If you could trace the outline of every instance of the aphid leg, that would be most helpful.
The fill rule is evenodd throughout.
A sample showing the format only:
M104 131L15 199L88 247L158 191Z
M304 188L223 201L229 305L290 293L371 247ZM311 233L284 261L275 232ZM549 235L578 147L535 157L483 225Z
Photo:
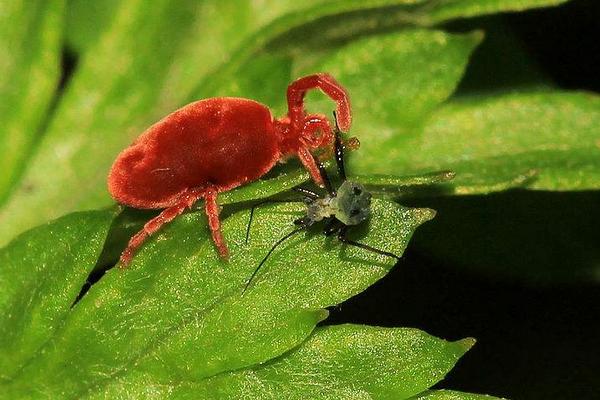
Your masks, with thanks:
M259 264L251 276L246 284L242 293L245 293L248 288L260 269L265 263L269 257L278 246L286 240L298 233L306 229L308 225L300 225L300 226L287 234L277 241L271 248L267 254Z
M308 189L301 187L295 187L291 189L312 200L318 200L320 196L315 192L309 189Z
M343 131L349 130L351 123L351 109L348 95L346 91L331 75L324 73L319 73L301 78L295 81L289 85L287 90L288 114L293 125L298 126L304 117L304 98L307 91L318 88L336 102L336 109L339 120L339 125Z
M328 237L338 232L343 228L344 224L342 223L334 217L331 217L326 223L323 230L323 234Z
M124 268L130 263L137 250L146 240L149 237L160 229L164 225L170 222L185 211L187 208L191 208L196 201L202 197L203 197L204 193L201 189L194 189L184 193L177 204L164 210L157 216L146 223L142 229L131 238L126 248L122 253L120 257L120 265Z
M208 220L209 229L210 229L213 241L215 244L222 259L227 260L229 257L229 253L220 228L219 211L219 207L217 203L217 190L213 187L208 187L205 192L204 196L205 204L205 210Z
M293 221L294 225L298 226L302 226L306 227L310 226L313 222L309 217L305 216L304 216Z
M384 251L362 243L358 242L352 240L347 238L348 226L343 226L338 234L338 240L343 243L349 245L360 248L378 254L394 258L400 260L401 258L395 254L390 252Z

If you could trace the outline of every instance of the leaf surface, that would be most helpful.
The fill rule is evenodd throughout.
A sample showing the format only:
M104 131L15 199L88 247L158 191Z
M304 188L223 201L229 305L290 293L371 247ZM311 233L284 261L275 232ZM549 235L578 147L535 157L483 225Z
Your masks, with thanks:
M291 223L301 209L297 204L263 206L256 210L248 245L244 239L249 216L247 211L238 212L225 220L223 226L232 256L229 263L222 262L217 256L201 213L188 214L177 219L146 244L127 270L109 270L90 290L68 315L62 328L5 389L15 396L34 392L41 386L48 395L68 398L85 394L103 393L106 387L129 381L131 374L147 374L162 382L204 379L222 372L246 367L274 358L302 342L326 314L320 309L340 302L364 289L387 273L395 260L327 240L318 232L299 235L280 246L272 255L244 295L242 291L247 280L277 238L272 232L286 232L294 228ZM356 239L376 247L401 254L414 229L434 215L431 210L406 208L384 201L374 201L371 223L354 232Z
M501 399L493 396L478 394L461 392L449 390L430 390L413 397L411 397L411 400L499 400Z
M385 328L350 325L320 327L302 345L278 358L259 366L218 375L199 382L175 385L162 389L163 393L169 393L169 398L268 399L393 399L405 399L441 380L454 364L473 345L473 339L468 339L451 343L433 337L421 331L408 328ZM115 387L116 391L109 394L115 398L122 398L125 387Z
M16 234L40 222L69 211L94 208L110 204L110 199L105 189L105 179L110 166L117 154L149 125L188 101L207 96L230 84L231 77L245 65L252 62L271 40L292 29L328 16L352 17L382 7L398 13L393 26L400 28L410 24L430 25L456 18L486 13L521 9L528 5L523 2L495 2L493 7L466 7L460 3L417 0L326 1L312 0L305 2L283 1L268 3L250 3L241 0L224 3L216 0L198 3L192 0L179 1L177 8L165 0L156 0L150 7L142 0L126 0L116 6L108 0L102 3L109 11L103 11L99 22L87 33L72 25L69 31L76 48L83 49L76 71L60 101L43 139L12 194L0 210L0 243L5 243ZM528 6L553 5L556 1L536 1ZM78 19L77 3L74 3L70 21ZM453 12L439 12L439 6L453 6ZM90 16L79 9L82 22ZM427 14L434 11L442 14L434 19ZM280 71L280 65L273 64L274 69ZM259 94L248 97L260 99ZM353 37L351 31L344 37Z
M440 31L418 30L408 30L403 32L375 36L356 41L340 49L321 64L311 68L329 71L340 80L352 95L354 122L351 134L357 136L361 143L360 149L349 157L349 167L355 174L373 174L410 175L416 168L397 161L404 153L417 157L420 150L410 146L410 137L420 134L425 118L451 95L461 78L471 53L483 37L478 33L462 35L448 34ZM422 173L449 168L432 168Z
M0 251L0 379L9 379L31 359L36 356L38 351L62 324L69 314L70 309L85 280L94 267L103 245L115 211L93 211L71 214L29 231L21 235Z
M448 169L457 173L452 183L457 194L483 193L494 191L504 182L514 181L531 189L556 190L577 190L594 189L600 187L600 96L584 93L542 91L510 94L496 97L477 97L451 102L432 115L422 132L405 137L393 137L380 145L373 153L356 159L354 167L360 170L381 173L400 170L415 174L438 169ZM387 152L389 157L373 156L392 148Z
M427 3L424 7L427 11L428 16L432 22L439 23L445 22L452 19L473 17L492 14L502 12L512 12L523 11L529 9L556 6L567 2L569 0L488 0L484 1L476 0L446 0L442 1L432 1Z

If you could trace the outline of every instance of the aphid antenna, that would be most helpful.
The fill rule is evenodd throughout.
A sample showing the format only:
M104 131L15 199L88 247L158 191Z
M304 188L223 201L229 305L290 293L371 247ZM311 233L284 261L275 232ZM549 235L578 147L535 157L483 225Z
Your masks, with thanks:
M333 111L334 121L335 121L334 144L334 154L338 170L338 173L341 180L343 182L347 180L344 162L344 146L342 141L341 132L338 124L338 120L336 112L337 111Z
M334 189L330 179L324 166L322 162L313 154L311 154L312 157L314 161L317 166L318 170L326 190L331 197L335 197L337 194L335 189Z
M249 219L246 231L245 244L248 244L249 240L249 236L253 219L254 213L256 208L265 204L282 203L292 203L303 202L303 199L291 199L287 200L269 199L258 202L251 207ZM302 189L309 193L302 192L304 196L308 198L308 197L316 199L319 197L317 194L307 189L301 188L297 189Z
M248 288L259 271L276 248L288 239L292 237L298 233L305 230L309 225L303 224L297 228L293 230L281 238L273 245L269 251L256 268L246 284L242 292L242 296L246 292Z

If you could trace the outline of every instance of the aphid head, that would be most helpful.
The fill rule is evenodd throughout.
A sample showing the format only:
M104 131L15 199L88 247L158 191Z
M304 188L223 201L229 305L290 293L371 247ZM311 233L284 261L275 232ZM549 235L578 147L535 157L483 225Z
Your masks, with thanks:
M322 220L335 214L336 210L332 208L333 203L332 199L328 196L314 200L310 199L304 202L307 206L306 215L308 221L310 221L309 225Z
M347 225L358 225L369 218L371 209L371 193L366 190L363 185L355 182L345 181L340 186L337 191L337 197L332 200L332 204L335 208L335 216L338 220Z

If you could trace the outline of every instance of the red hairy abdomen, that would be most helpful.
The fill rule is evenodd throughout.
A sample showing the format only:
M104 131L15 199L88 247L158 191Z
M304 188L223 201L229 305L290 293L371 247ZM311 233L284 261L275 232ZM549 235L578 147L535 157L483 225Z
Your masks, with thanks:
M211 98L192 103L172 113L148 129L129 147L120 154L113 165L108 180L109 191L118 202L138 208L165 208L173 205L185 189L213 185L221 192L257 179L271 169L280 156L271 113L264 105L251 100L239 98Z

